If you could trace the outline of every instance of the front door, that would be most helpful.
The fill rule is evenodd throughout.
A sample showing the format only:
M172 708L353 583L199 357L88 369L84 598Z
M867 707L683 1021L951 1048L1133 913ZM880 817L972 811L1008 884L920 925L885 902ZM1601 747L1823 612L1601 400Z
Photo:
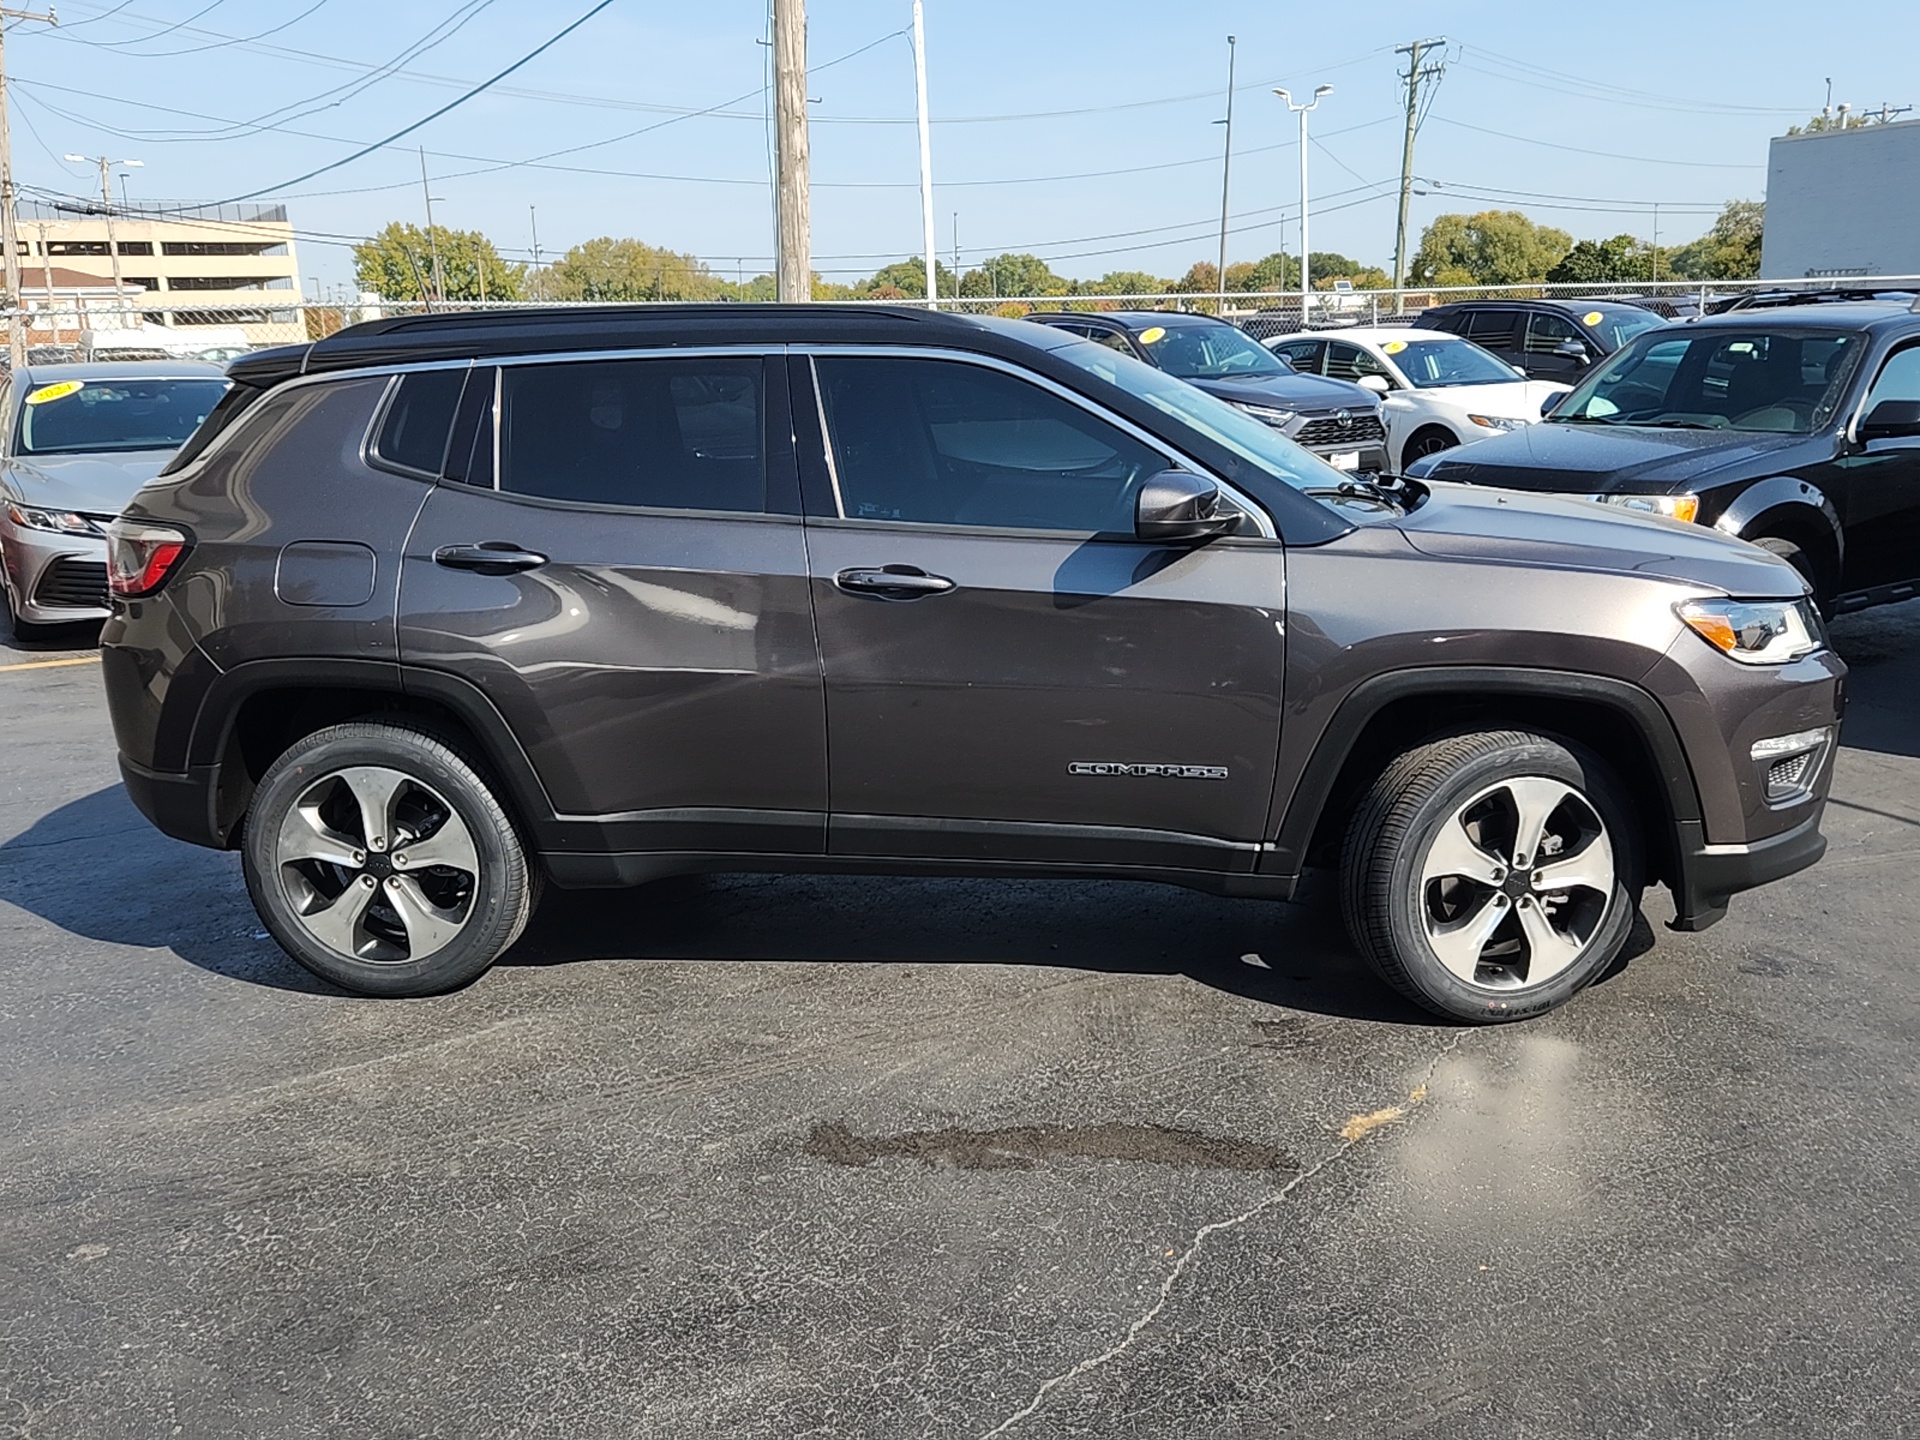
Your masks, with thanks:
M1840 477L1834 498L1846 526L1846 552L1841 583L1843 592L1920 581L1920 438L1901 437L1871 440L1837 458L1834 466ZM1884 401L1920 401L1920 343L1893 351L1872 381L1860 416L1863 422Z
M740 354L502 365L464 482L436 486L410 535L402 564L400 648L410 676L436 672L478 686L522 744L556 812L572 818L581 849L821 853L825 842L825 767L822 687L812 627L782 359Z
M809 495L808 538L816 621L826 682L831 787L830 853L1248 870L1263 836L1279 731L1284 632L1284 555L1278 541L1251 536L1185 548L1135 540L1131 520L1138 485L1170 464L1167 454L1133 431L1040 383L987 363L959 359L824 354L794 364L797 414L825 419L830 442L802 428L803 474L810 445L828 483Z

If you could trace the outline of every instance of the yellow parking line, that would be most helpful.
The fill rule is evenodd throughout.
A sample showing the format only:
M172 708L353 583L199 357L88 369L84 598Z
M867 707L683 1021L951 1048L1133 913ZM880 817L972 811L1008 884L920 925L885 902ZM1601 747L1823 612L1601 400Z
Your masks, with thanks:
M82 665L98 663L101 658L97 655L0 665L0 673Z

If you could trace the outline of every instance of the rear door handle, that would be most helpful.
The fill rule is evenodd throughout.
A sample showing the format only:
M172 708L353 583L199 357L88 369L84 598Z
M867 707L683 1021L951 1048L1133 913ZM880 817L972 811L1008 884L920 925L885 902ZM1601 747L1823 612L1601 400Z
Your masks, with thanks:
M834 583L841 591L892 600L911 600L953 591L957 585L949 578L929 574L914 566L894 565L877 569L857 568L841 570L834 578Z
M469 570L484 574L501 575L538 568L549 561L546 555L523 549L508 542L480 542L482 543L442 546L434 552L434 562L448 568Z

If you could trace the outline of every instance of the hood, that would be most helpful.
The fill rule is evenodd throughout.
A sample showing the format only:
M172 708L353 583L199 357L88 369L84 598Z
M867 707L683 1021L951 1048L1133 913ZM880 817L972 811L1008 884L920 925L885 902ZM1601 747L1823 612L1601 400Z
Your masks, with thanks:
M157 474L174 452L170 449L126 452L109 455L93 454L56 455L14 458L7 466L8 484L25 503L57 510L84 513L118 515L138 489Z
M1719 590L1738 599L1795 598L1806 591L1798 572L1778 557L1707 527L1613 510L1584 500L1427 481L1431 492L1426 502L1395 522L1415 548L1433 556L1640 574Z
M1228 401L1299 410L1334 410L1345 408L1371 413L1379 408L1381 397L1356 384L1317 376L1290 374L1226 379L1198 379L1187 382L1208 393Z
M1439 403L1455 409L1489 416L1537 421L1541 418L1541 406L1548 396L1568 393L1571 387L1558 383L1536 380L1516 380L1476 385L1442 386L1396 392L1387 400L1390 406L1397 401Z
M1591 492L1685 486L1725 468L1750 464L1763 457L1802 446L1812 437L1721 430L1669 429L1546 422L1493 437L1456 452L1444 452L1423 478L1532 490Z

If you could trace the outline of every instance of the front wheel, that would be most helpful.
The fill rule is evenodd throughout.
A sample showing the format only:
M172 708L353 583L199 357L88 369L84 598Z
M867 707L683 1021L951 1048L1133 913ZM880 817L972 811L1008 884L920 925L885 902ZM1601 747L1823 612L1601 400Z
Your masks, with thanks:
M1801 575L1814 599L1816 606L1824 616L1829 612L1832 596L1831 589L1813 555L1798 542L1782 537L1762 535L1750 542L1757 547L1785 560Z
M328 727L296 743L277 759L263 778L248 810L242 850L247 885L257 911L274 939L302 966L339 986L370 995L405 997L439 993L468 983L489 968L523 930L534 901L528 861L512 822L475 765L453 747L420 731L396 724L359 722Z
M1343 912L1353 943L1381 977L1416 1003L1445 1017L1481 1024L1523 1018L1556 1008L1602 972L1622 950L1632 926L1640 887L1637 839L1620 786L1597 758L1578 748L1534 733L1503 731L1458 735L1424 745L1398 758L1373 784L1348 829L1342 863Z

